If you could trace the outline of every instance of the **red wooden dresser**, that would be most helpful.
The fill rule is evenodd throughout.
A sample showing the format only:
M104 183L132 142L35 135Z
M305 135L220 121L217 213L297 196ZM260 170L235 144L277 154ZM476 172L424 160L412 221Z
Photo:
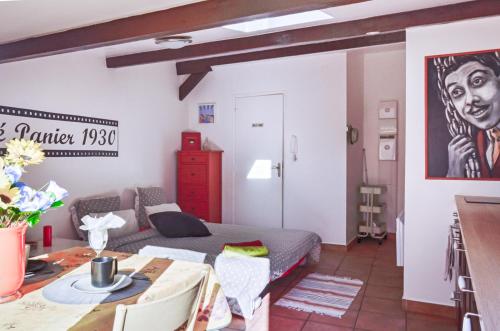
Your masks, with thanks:
M210 222L221 223L222 195L222 182L221 178L222 160L222 151L177 151L177 202L184 213L189 213Z

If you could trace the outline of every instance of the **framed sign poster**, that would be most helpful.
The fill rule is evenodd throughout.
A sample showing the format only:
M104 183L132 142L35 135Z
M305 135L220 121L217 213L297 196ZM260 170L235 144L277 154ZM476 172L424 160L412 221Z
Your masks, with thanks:
M4 155L6 142L15 138L32 140L41 144L47 157L118 157L118 121L84 116L48 112L5 106L0 106L0 154Z

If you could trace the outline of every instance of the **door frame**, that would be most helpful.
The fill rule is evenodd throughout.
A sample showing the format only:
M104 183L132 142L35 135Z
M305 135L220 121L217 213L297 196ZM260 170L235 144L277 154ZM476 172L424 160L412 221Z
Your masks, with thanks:
M285 91L271 91L267 92L263 92L245 93L233 94L233 112L232 135L233 139L232 144L233 153L232 164L232 189L233 193L232 206L232 224L235 224L236 210L236 199L234 198L236 194L236 168L235 170L236 162L236 106L238 98L244 98L277 95L281 95L283 100L282 107L282 130L281 134L282 140L282 150L281 157L282 161L281 182L282 203L281 216L281 228L284 229L284 216L285 200L284 198L285 192L284 188L285 184L286 169L285 162L285 119L286 99L286 95Z

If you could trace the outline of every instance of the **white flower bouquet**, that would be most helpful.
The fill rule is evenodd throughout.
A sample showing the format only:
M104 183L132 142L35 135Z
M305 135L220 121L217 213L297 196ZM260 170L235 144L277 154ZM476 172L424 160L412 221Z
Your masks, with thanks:
M33 189L20 180L27 166L40 164L46 158L39 144L30 140L18 139L14 139L6 144L6 154L0 158L0 229L21 226L27 224L31 227L40 222L41 215L52 208L57 208L63 206L62 199L68 195L67 191L57 185L54 181L50 181L39 190Z

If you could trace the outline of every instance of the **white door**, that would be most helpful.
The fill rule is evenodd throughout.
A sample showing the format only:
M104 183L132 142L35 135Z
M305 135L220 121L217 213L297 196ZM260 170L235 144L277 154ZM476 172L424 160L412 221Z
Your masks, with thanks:
M282 94L267 95L246 97L236 97L235 106L235 223L241 225L281 228L283 217L283 116L284 102Z

